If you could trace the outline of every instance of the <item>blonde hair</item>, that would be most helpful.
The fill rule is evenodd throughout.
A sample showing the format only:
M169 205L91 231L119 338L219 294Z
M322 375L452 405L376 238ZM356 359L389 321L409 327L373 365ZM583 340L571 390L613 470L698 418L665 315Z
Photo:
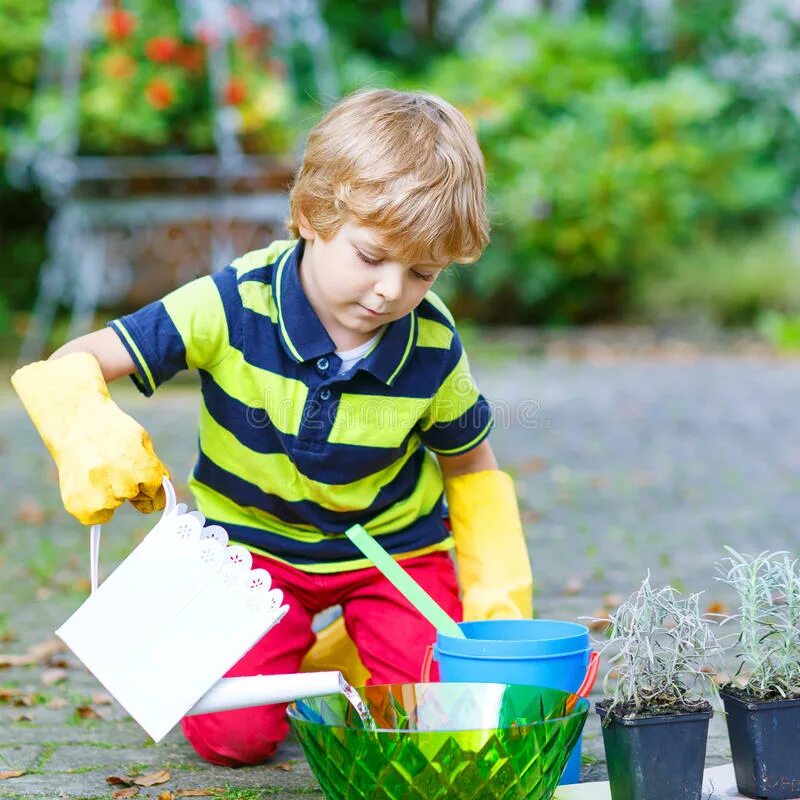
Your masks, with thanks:
M323 241L333 237L347 220L376 230L388 255L404 263L470 263L477 260L489 241L489 225L486 213L484 161L473 130L460 111L437 96L381 89L361 91L336 104L312 130L290 196L290 230L299 237L298 223L301 213Z

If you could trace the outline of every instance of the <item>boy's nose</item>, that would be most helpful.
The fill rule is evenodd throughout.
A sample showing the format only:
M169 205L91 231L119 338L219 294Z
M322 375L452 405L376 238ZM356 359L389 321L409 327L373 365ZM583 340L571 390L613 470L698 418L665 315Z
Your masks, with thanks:
M381 297L387 302L392 302L396 300L401 296L402 290L402 280L400 276L390 275L384 276L376 283L374 289L375 293Z

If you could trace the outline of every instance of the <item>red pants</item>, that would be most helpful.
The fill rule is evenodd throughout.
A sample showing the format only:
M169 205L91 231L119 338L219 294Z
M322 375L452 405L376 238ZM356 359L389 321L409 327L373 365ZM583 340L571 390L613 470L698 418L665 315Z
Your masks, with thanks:
M426 649L435 639L435 630L375 568L323 575L307 573L273 560L253 554L253 567L265 568L272 575L272 585L281 589L290 608L286 616L227 673L227 677L299 672L302 659L316 639L311 626L314 614L338 604L342 606L347 631L356 644L362 661L371 674L370 684L417 682ZM213 763L225 766L254 765L269 759L288 732L285 703L189 717L182 719L183 733L201 757ZM401 561L402 565L455 620L460 621L462 612L453 562L448 553L433 553Z

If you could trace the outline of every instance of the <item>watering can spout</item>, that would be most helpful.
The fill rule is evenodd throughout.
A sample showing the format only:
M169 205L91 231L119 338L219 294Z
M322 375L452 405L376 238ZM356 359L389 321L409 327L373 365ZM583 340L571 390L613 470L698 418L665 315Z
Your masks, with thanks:
M187 716L225 711L270 704L290 702L306 697L313 697L338 693L347 685L341 672L335 671L299 673L277 675L261 675L231 678L222 678L209 689L187 713Z

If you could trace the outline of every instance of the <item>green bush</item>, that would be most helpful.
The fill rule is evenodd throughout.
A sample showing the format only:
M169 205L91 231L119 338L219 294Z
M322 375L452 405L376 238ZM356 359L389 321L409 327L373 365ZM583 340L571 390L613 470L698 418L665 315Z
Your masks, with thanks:
M48 6L47 0L4 0L0 5L0 173L2 173L12 131L23 124L29 107L37 74L40 45ZM47 211L36 191L20 192L10 187L4 177L0 174L0 249L3 255L0 271L0 335L5 335L8 327L8 308L28 308L32 302L35 292L37 271L45 253L44 239Z
M568 26L543 16L532 21L494 29L484 56L446 57L419 85L455 101L474 122L486 157L494 222L493 244L476 268L458 271L450 286L451 299L460 311L481 320L571 322L620 316L630 310L631 290L639 276L662 271L675 249L735 225L756 223L772 214L789 192L780 171L762 157L773 131L757 119L739 119L734 125L723 116L732 98L698 71L680 67L659 80L639 81L626 42L610 38L605 25L586 19Z
M788 231L780 227L772 227L760 233L744 235L732 234L723 240L704 238L687 250L674 252L667 260L662 270L640 276L633 289L633 311L640 319L667 323L699 320L718 326L738 326L756 323L769 338L781 345L787 337L791 327L786 316L800 312L800 265Z

